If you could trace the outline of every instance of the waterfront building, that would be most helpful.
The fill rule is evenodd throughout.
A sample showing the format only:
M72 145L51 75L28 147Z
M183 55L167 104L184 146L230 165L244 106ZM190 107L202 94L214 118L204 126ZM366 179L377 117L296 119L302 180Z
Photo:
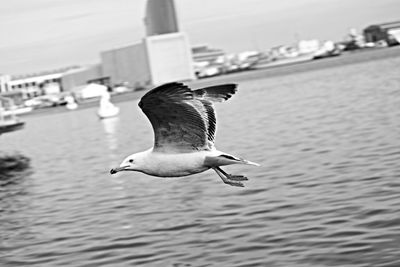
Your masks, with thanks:
M192 55L187 35L179 30L177 16L173 0L147 0L145 19L144 18L147 36L137 43L101 52L100 56L101 60L99 67L81 69L66 74L67 78L63 79L63 86L70 91L73 87L97 80L102 84L106 83L111 87L119 84L123 84L133 88L140 88L157 85L168 82L177 81L182 81L195 79Z
M91 83L95 83L103 85L109 86L109 79L104 78L101 64L96 64L92 65L81 66L64 72L61 78L61 82L62 88L66 91L71 91L76 87Z
M59 70L43 73L15 76L0 75L0 92L14 90L21 91L26 99L46 94L54 94L66 91L72 91L77 87L87 84L94 83L104 85L109 88L122 84L132 88L141 88L174 81L185 81L195 79L192 53L187 35L179 30L174 0L147 0L145 19L144 19L147 35L138 43L101 52L100 56L101 60L99 64Z
M50 73L37 73L25 75L12 76L9 82L9 87L13 90L17 90L21 91L26 99L37 96L45 94L51 94L58 93L62 91L61 87L61 83L62 71L57 71L53 73L49 72Z
M21 75L0 75L0 94L6 94L4 93L12 94L14 91L18 94L22 94L23 99L27 99L38 96L48 94L57 94L63 91L64 89L61 83L61 79L65 72L76 67L74 66L49 71L45 71L36 73L32 73Z
M392 45L396 45L400 44L400 21L395 21L397 22L393 22L378 24L371 25L364 29L363 34L364 32L365 41L368 43L376 43L384 41L385 42L390 46Z
M192 55L187 35L183 32L179 31L177 14L173 0L148 0L146 8L145 21L146 32L147 36L143 38L141 42L132 45L111 50L101 53L102 68L104 77L109 77L113 84L127 84L131 87L142 87L158 85L166 82L190 80L195 79L193 67Z
M190 80L194 79L194 73L192 63L192 59L188 39L185 33L177 32L179 33L171 33L146 37L139 43L124 47L103 52L101 55L103 71L103 75L110 78L113 84L127 83L132 87L143 87L151 85L153 86L168 82L183 80Z

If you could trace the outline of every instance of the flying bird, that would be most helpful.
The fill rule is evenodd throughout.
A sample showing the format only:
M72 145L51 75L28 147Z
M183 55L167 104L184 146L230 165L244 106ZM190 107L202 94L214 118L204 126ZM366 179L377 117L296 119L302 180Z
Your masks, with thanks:
M237 84L224 84L193 90L181 83L173 82L162 85L151 90L144 95L139 102L139 106L152 124L154 132L154 143L153 147L145 151L133 154L125 158L119 167L111 169L110 173L114 174L121 171L136 171L159 177L178 177L191 175L212 169L217 173L224 183L233 186L244 187L242 181L248 180L246 176L229 174L222 170L221 166L236 164L260 165L255 163L217 150L214 145L216 130L216 114L213 106L213 102L222 102L229 99L236 91Z

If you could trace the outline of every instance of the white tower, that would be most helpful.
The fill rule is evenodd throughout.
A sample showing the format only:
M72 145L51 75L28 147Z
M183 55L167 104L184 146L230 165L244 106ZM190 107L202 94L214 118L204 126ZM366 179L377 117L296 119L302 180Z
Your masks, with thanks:
M144 44L146 49L152 84L157 85L167 82L187 80L191 80L195 79L192 61L192 57L191 48L187 36L183 32L179 32L178 21L174 4L174 0L148 0L146 12L145 23L147 35L144 39Z
M102 52L102 68L103 76L110 77L113 83L128 82L133 85L137 84L142 85L159 85L167 82L192 80L196 78L193 69L193 62L191 48L186 33L179 32L178 21L173 0L147 0L146 12L144 20L147 34L140 43L108 51Z

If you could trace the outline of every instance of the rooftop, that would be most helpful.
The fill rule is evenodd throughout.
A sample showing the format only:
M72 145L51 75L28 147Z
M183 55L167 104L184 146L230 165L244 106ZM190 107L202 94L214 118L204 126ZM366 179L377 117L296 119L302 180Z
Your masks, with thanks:
M394 22L390 22L378 24L374 24L367 27L366 29L371 28L379 27L385 29L400 28L400 21L396 21Z
M70 70L78 68L80 68L80 66L68 66L70 67L65 67L57 69L44 71L26 74L22 74L14 75L11 76L11 80L16 80L34 77L43 76L52 74L63 73Z

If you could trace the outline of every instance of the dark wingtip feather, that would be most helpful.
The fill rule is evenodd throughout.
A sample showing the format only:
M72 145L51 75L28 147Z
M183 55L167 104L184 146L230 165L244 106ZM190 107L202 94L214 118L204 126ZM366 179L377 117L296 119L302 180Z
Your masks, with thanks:
M212 86L196 90L194 92L196 96L215 102L220 102L225 101L232 97L237 91L237 84L224 84Z

